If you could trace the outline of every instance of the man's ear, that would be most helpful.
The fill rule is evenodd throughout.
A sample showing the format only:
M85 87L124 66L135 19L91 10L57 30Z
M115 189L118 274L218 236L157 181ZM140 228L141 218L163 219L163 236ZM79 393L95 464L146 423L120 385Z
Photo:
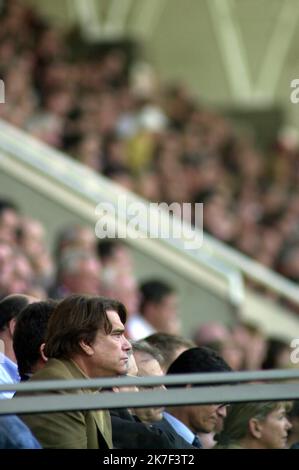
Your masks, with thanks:
M251 418L249 421L249 429L251 436L252 436L256 439L260 439L262 434L262 426L261 421L255 418Z
M16 320L17 319L13 318L8 322L8 327L11 337L13 337L14 332L16 324Z
M84 341L85 340L81 340L79 343L79 344L84 353L89 356L93 356L94 354L94 350L92 346Z
M42 343L40 346L39 350L41 359L42 359L42 361L46 363L48 360L47 356L44 353L45 343Z

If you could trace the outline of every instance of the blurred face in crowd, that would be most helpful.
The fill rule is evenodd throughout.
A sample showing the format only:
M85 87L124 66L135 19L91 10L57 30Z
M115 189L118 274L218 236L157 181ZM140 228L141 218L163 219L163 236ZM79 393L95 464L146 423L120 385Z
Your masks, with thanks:
M3 241L10 243L10 244L15 242L16 240L16 231L18 227L19 222L19 218L17 214L14 210L10 209L5 209L2 213L0 217L0 240Z
M146 315L149 319L149 320L157 331L170 334L180 334L180 322L177 313L177 295L173 293L166 296L158 303L152 303L148 304L147 309L148 314Z
M63 285L73 293L83 293L93 295L99 295L100 291L100 280L101 266L96 258L90 257L90 258L79 261L76 269L72 272L65 274L63 278Z

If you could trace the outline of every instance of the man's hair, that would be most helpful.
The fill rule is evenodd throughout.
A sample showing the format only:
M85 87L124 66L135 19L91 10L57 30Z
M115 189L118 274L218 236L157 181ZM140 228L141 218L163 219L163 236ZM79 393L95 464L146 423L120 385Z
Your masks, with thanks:
M12 319L17 317L22 310L30 303L27 297L22 295L13 294L6 297L0 301L0 331L4 331L7 326Z
M31 374L34 366L40 358L40 347L45 341L46 332L49 319L55 308L58 302L51 300L32 303L24 308L18 317L13 337L13 347L17 361L19 373L22 381L24 380L26 375Z
M101 260L104 263L112 257L113 257L116 251L120 248L125 248L126 246L124 243L116 239L101 239L97 244L97 253Z
M123 324L125 323L127 315L125 306L121 303L115 300L97 296L79 295L75 294L68 297L60 302L54 310L49 321L46 338L45 355L49 358L70 358L74 354L82 352L79 342L84 341L89 344L93 342L99 329L103 330L107 334L111 333L112 327L107 315L108 310L117 312Z
M145 340L141 340L136 342L132 342L132 347L133 353L138 352L140 352L148 355L159 362L160 365L163 361L163 358L158 349L144 341Z
M194 347L195 343L191 340L178 335L174 335L166 333L155 333L145 338L145 341L156 348L159 351L163 358L163 364L164 368L168 368L173 361L175 356L176 351L180 348L184 348L189 349Z
M11 210L17 213L19 210L17 206L13 201L6 199L4 199L0 198L0 219L4 211L9 210Z
M158 280L149 280L140 285L140 289L141 297L140 308L140 312L142 313L146 304L151 303L159 304L167 296L174 293L174 288L165 282Z
M182 353L170 366L166 374L196 373L219 372L228 372L232 370L228 364L224 360L224 359L211 349L206 347L197 347L186 350Z

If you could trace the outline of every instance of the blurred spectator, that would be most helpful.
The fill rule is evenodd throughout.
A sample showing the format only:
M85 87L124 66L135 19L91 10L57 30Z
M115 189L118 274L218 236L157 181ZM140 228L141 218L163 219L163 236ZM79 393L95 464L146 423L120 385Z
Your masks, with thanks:
M140 287L140 314L135 315L128 320L127 330L130 337L135 340L142 339L150 334L157 332L172 334L180 334L180 321L178 317L177 306L177 297L173 288L166 282L158 280L150 280L143 283Z
M205 346L215 342L220 342L228 340L229 336L229 332L227 328L222 324L218 322L209 322L202 324L198 327L193 335L193 339L197 346Z
M256 326L249 323L240 323L235 325L233 329L231 334L234 344L242 351L243 357L243 369L248 370L257 370L261 369L265 356L266 352L266 340L265 336Z
M50 296L54 298L63 298L72 293L81 293L93 295L100 295L101 291L101 264L95 255L89 251L87 251L76 249L68 249L61 257L59 261L56 284L50 292Z
M89 251L92 253L95 253L96 247L96 238L94 233L91 228L87 226L77 225L69 225L61 230L57 237L55 251L55 255L58 261L64 254L65 250L74 249Z
M191 340L188 339L181 336L164 333L155 333L143 339L148 343L153 346L158 350L162 357L162 361L161 366L163 371L166 372L171 364L182 352L195 346L195 343Z
M283 369L292 367L291 358L291 351L290 345L286 342L275 338L271 338L267 340L267 349L265 357L262 366L263 369Z

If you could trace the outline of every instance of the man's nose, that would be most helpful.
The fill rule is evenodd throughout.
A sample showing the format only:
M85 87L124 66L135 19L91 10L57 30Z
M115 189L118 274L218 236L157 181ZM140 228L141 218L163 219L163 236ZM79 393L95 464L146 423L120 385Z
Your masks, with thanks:
M225 418L227 415L227 407L226 405L222 405L218 407L217 412L218 416L223 417L221 418Z
M123 344L122 346L124 350L128 351L132 350L132 346L129 340L125 337L123 337L124 341L123 340Z
M292 424L287 418L286 420L286 429L288 430L292 428Z

